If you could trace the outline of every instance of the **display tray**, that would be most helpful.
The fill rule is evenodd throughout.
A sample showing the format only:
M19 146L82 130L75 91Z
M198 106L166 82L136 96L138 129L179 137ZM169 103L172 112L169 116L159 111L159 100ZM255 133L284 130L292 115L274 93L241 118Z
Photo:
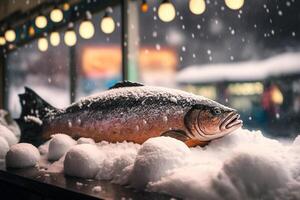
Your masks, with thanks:
M171 197L167 195L142 191L137 191L133 189L110 183L112 182L107 181L89 180L65 176L64 174L60 173L51 174L46 172L40 171L36 168L17 169L5 169L3 164L0 163L0 199L3 200L10 199L37 200L41 199L52 200L64 200L68 199L77 200L110 199L152 199L170 199ZM101 191L93 191L94 186L101 186Z

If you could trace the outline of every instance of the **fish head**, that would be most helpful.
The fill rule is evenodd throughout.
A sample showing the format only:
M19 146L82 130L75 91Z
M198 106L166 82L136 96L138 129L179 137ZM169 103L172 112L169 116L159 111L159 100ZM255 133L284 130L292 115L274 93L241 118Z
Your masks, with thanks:
M192 107L190 111L186 114L185 119L185 123L190 132L192 136L201 141L209 141L218 138L222 137L227 134L243 126L243 122L240 118L240 116L236 110L214 102L209 104L202 104Z

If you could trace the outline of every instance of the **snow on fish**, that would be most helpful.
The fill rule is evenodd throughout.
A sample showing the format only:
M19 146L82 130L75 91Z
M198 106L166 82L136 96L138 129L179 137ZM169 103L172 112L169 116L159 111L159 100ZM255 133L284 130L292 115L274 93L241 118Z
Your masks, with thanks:
M42 123L31 123L23 122L28 126L39 126L41 140L48 140L52 134L59 133L65 133L76 139L82 137L92 138L96 141L120 142L127 141L141 144L150 138L160 136L168 136L182 141L190 147L200 145L205 145L210 141L221 137L241 127L242 121L236 110L225 106L207 98L189 93L179 90L160 87L145 86L141 84L126 81L118 83L108 90L82 99L66 108L62 109L58 109L53 107L40 97L31 89L25 87L25 93L19 95L22 108L21 119L25 116L34 116L41 120Z

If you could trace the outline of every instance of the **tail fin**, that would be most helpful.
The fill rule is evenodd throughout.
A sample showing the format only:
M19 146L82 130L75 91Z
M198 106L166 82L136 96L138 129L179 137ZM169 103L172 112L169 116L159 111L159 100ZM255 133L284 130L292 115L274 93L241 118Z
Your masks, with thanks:
M56 111L57 109L52 106L43 99L38 95L31 89L27 87L25 87L25 93L21 94L19 94L19 98L22 109L20 117L17 121L20 126L22 133L21 138L21 142L30 142L36 144L40 143L41 137L40 137L42 129L43 120L47 113Z
M25 87L25 93L23 94L19 94L20 103L22 108L22 110L20 118L28 116L36 117L40 119L43 119L47 113L53 111L58 110L52 106L43 99L38 95L31 89L27 87Z

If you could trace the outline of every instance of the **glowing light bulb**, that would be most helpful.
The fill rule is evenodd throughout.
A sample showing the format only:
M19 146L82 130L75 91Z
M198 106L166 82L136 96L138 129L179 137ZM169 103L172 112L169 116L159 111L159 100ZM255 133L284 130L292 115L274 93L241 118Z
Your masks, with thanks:
M31 36L31 37L35 35L35 31L34 27L30 26L28 32L29 36Z
M63 10L66 11L70 9L70 5L68 3L64 3L63 6Z
M241 8L244 4L244 0L225 0L225 2L226 6L230 8L230 9L237 10Z
M43 52L47 50L48 48L48 42L46 38L44 37L40 38L38 40L38 49Z
M174 5L168 0L164 0L161 4L158 9L158 15L161 21L162 20L164 22L168 22L172 21L175 17L176 13Z
M95 30L94 26L92 22L88 20L84 20L86 21L81 22L79 29L79 33L81 37L85 39L89 39L92 38L95 32Z
M39 28L41 29L46 27L47 25L47 18L45 16L41 15L40 15L36 17L35 21L35 25Z
M115 29L115 23L112 17L111 17L106 14L102 19L101 22L100 27L101 25L101 29L104 33L108 34L112 33Z
M60 8L55 8L51 11L50 16L50 18L52 21L57 23L62 21L63 19L63 14L62 10L58 9Z
M60 36L58 32L52 32L50 35L50 42L52 46L58 46L60 42Z
M5 33L5 37L6 41L11 42L15 41L16 37L16 34L14 30L12 29L8 29Z
M279 88L277 86L273 86L271 92L271 98L274 103L280 105L283 103L284 99L283 95Z
M73 46L75 45L77 41L77 37L75 31L71 29L72 30L67 30L65 33L64 37L64 41L67 46Z
M6 43L5 37L4 36L0 36L0 46L4 46Z
M141 11L145 13L146 12L147 12L149 7L146 1L147 0L143 0L142 4L141 5Z
M206 9L206 5L204 0L190 0L189 3L189 7L190 11L194 14L199 15L203 13L204 13L205 9Z

